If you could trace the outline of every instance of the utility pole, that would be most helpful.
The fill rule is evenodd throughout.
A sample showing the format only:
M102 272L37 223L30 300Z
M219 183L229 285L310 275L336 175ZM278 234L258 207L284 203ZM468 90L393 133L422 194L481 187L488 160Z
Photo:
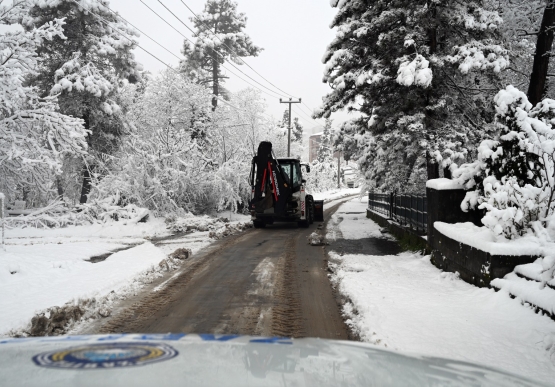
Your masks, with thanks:
M338 151L338 164L337 177L338 175L337 183L337 187L339 190L340 186L340 178L341 172L340 165L341 151Z
M287 153L287 157L290 157L290 153L291 135L291 128L292 130L291 123L291 104L296 103L301 103L301 99L300 97L298 101L293 101L292 98L289 98L289 101L283 101L280 97L280 103L285 103L289 104L288 124L288 142Z

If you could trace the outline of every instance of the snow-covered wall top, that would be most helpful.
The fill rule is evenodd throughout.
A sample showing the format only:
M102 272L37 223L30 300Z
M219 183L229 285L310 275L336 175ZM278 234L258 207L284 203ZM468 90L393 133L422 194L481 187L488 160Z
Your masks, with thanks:
M437 190L451 190L464 189L462 185L453 180L445 178L440 178L436 179L432 179L427 181L426 183L426 187L429 188Z
M485 227L479 227L470 222L450 224L442 222L434 222L434 228L447 237L493 255L528 256L538 256L542 255L544 249L537 238L532 236L525 236L516 240L509 240L499 237L496 239L492 231Z

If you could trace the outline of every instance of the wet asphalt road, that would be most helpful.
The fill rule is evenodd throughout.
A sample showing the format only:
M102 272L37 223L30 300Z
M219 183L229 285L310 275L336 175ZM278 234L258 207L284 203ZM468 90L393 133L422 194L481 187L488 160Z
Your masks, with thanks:
M328 279L326 250L321 246L310 246L306 237L324 223L316 222L307 229L297 227L296 223L277 223L264 229L252 229L216 242L196 255L158 291L150 290L110 318L98 331L104 333L131 332L144 333L163 333L170 332L231 334L300 337L316 337L349 340L349 332L341 316L337 298ZM325 222L335 212L344 199L325 209ZM317 230L324 235L326 230Z

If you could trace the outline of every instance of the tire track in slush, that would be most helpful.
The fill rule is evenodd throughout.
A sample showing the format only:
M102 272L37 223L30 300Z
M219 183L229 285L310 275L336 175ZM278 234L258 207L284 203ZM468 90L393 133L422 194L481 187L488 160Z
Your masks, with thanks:
M296 260L295 247L299 234L294 238L290 238L287 242L284 256L280 261L277 268L278 275L274 303L272 309L272 335L284 337L292 337L296 338L306 336L302 324L302 313L300 297L298 290L298 280L295 268L295 258Z
M104 324L99 330L100 334L107 333L140 332L149 333L140 329L146 321L156 316L157 313L172 302L177 301L179 295L194 277L208 269L211 263L217 256L220 253L235 243L242 234L227 239L217 249L197 258L196 262L192 263L185 271L159 291L149 293L116 315Z

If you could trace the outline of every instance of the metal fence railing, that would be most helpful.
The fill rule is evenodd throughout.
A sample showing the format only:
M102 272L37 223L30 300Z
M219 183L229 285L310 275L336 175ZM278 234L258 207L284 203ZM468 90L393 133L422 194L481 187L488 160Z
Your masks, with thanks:
M391 210L392 212L391 205L392 201L391 200L391 194L387 194L374 192L370 191L369 196L368 207L372 210L387 217L387 218L391 218Z
M369 192L369 198L368 205L369 209L385 216L406 227L408 227L420 234L426 234L427 230L427 199L425 195L399 194L394 193L388 194L373 192Z

